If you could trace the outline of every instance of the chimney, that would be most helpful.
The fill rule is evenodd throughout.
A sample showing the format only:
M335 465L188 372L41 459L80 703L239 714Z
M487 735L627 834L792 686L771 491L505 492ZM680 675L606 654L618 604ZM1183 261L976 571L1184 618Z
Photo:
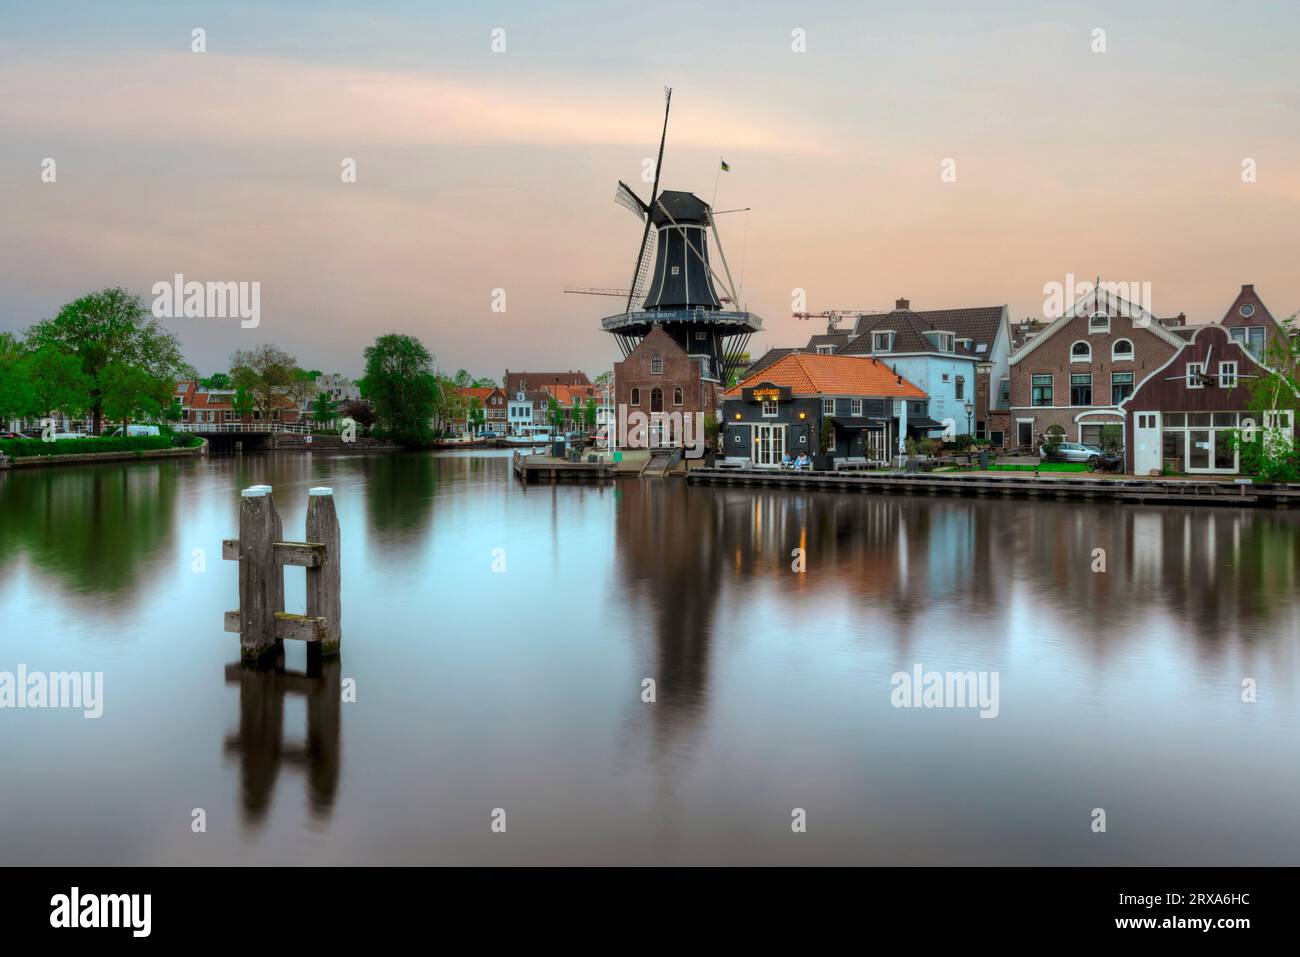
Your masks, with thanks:
M896 304L895 307L896 311L906 311L910 310L910 300L901 298L896 300Z
M1253 292L1254 289L1253 284L1242 284L1241 288L1243 292L1245 291L1249 291Z

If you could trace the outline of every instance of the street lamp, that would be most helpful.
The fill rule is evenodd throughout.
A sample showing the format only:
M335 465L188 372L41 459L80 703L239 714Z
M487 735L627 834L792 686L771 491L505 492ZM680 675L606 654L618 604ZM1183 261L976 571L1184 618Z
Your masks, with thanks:
M973 402L967 401L964 406L968 421L968 426L967 435L969 438L972 434L971 425L971 419L974 409Z

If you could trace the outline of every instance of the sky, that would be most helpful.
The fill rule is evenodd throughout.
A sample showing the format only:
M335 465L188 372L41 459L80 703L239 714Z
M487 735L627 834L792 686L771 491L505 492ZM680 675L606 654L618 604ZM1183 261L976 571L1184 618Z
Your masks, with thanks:
M860 3L378 2L4 2L0 6L0 331L21 331L86 292L121 284L152 301L157 281L260 282L259 325L214 316L165 319L200 372L225 370L231 352L270 341L291 352L303 367L360 375L363 348L388 331L418 335L445 369L500 379L506 369L606 371L619 354L598 320L621 309L622 299L564 294L564 286L627 287L642 226L612 199L620 178L649 196L640 171L657 149L665 85L674 89L661 187L693 191L720 209L751 207L719 218L723 245L744 305L765 320L750 350L801 343L823 323L790 317L798 289L809 309L883 309L906 297L916 309L1009 304L1012 317L1042 316L1046 285L1075 277L1151 283L1153 312L1217 321L1246 282L1280 319L1300 309L1300 81L1294 64L1300 5L1292 2ZM194 29L203 29L206 52L192 52ZM356 182L343 182L344 161L355 160Z

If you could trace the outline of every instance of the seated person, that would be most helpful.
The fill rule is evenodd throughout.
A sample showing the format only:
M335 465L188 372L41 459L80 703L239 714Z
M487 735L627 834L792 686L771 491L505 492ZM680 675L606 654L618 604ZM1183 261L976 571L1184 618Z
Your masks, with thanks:
M780 466L782 468L792 468L794 463L788 453L783 453Z
M794 466L796 470L801 470L810 469L811 464L810 459L806 453L801 452L796 461Z

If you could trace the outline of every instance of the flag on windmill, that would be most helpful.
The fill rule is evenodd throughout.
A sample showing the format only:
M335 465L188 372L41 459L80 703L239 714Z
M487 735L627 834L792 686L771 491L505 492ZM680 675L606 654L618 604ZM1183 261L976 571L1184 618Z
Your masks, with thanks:
M720 159L720 171L730 171L731 167L724 159Z

